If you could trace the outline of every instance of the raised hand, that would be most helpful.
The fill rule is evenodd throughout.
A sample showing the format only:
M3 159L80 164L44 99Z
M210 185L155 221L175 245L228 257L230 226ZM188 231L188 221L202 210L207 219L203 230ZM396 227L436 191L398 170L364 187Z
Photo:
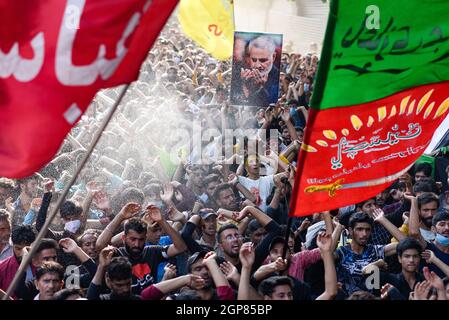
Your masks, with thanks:
M289 122L291 118L291 117L290 113L288 109L284 109L281 115L281 117L285 124Z
M34 198L31 203L30 208L35 211L38 212L42 204L42 198Z
M424 260L429 264L434 263L435 259L435 255L433 251L429 250L425 250L421 255Z
M100 252L99 259L99 265L105 267L110 264L111 261L113 257L113 255L115 251L115 247L111 246L107 246Z
M378 208L376 208L373 213L374 222L375 221L379 221L383 219L384 217L384 211L382 209Z
M5 201L5 207L6 207L8 211L12 213L14 211L13 204L14 201L12 197L8 197Z
M48 178L46 180L45 178L43 183L44 193L46 193L54 191L54 181Z
M235 173L231 173L230 175L229 173L228 179L228 183L234 186L238 183L238 177Z
M273 263L274 267L274 269L276 272L283 271L287 269L288 264L286 259L282 259L282 257L278 257Z
M233 281L236 279L238 279L239 273L236 267L231 263L227 261L225 261L220 265L220 269L226 277L228 280L232 280Z
M411 202L417 201L417 197L416 197L410 192L405 192L404 195L404 199L405 199Z
M243 267L252 268L250 267L254 264L255 258L255 254L254 247L253 243L249 242L242 244L239 255L240 261Z
M429 271L428 267L424 267L423 270L423 274L426 280L430 283L432 287L438 290L445 291L445 288L443 280L434 272Z
M127 203L121 210L118 215L122 220L126 220L131 218L135 216L141 211L141 207L139 204L130 202L132 203Z
M323 233L318 234L317 241L317 245L320 250L325 252L329 252L332 251L332 239L331 235L327 235L325 232L321 232Z
M66 253L72 253L79 247L75 241L73 239L69 238L64 238L59 241L59 245L63 250Z
M208 252L207 252L203 259L203 264L205 264L205 265L216 259L217 255L215 251L210 251Z
M107 211L111 209L110 203L108 195L105 191L99 191L94 194L93 201L97 208L104 211Z
M417 283L413 292L413 300L429 300L429 293L432 287L432 286L429 281L425 280L425 281Z
M394 288L394 286L389 283L385 284L381 289L381 298L382 300L386 300L390 297L388 297L389 290Z
M168 263L167 264L164 268L164 275L162 281L172 279L176 277L177 271L176 265L175 265Z
M162 216L161 210L157 207L153 205L150 205L146 208L145 213L143 219L145 222L149 221L158 223L158 222L162 221L163 217Z
M190 274L190 280L188 285L191 289L198 290L202 289L205 285L205 281L202 277L198 275Z
M174 207L172 206L167 210L169 220L174 221L172 222L178 221L180 222L184 220L185 218L185 216L178 210Z
M174 189L173 185L169 184L165 184L163 189L160 193L161 200L165 203L167 203L171 202L174 195Z

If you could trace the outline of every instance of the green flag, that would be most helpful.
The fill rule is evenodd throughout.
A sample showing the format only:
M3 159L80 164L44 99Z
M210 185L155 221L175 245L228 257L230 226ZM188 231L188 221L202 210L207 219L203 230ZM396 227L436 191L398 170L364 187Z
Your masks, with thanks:
M449 48L449 1L433 0L409 0L331 1L331 8L304 141L298 162L297 177L291 207L292 215L300 216L357 203L377 194L402 175L422 154L431 140L433 133L449 112Z

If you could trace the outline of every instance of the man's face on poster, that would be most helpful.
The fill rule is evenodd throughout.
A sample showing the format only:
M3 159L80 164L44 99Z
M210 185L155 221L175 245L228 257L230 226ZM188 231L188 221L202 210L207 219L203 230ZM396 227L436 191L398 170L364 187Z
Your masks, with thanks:
M261 76L268 75L272 68L276 55L276 53L271 53L269 49L263 48L258 48L254 46L249 51L249 64L252 69L256 69L259 71Z

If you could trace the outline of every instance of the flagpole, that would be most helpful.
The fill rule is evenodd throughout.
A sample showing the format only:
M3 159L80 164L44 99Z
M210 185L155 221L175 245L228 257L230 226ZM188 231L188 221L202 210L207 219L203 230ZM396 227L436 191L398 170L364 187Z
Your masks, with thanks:
M292 223L292 217L289 217L288 220L287 227L285 235L284 245L282 259L284 259L286 258L286 254L288 249L288 242L290 234L290 230Z
M287 227L285 235L284 245L282 257L283 261L286 257L286 255L288 248L288 242L290 234L290 231L293 219L290 215L287 223ZM284 193L284 198L285 204L286 204L289 211L290 211L290 208L289 203L287 199L287 195L288 194Z
M47 233L49 227L66 197L70 189L75 182L87 161L97 144L104 130L107 126L112 118L114 113L117 109L126 93L130 85L128 82L122 89L117 99L102 122L91 143L87 151L69 182L64 188L58 199L55 207L54 207L31 247L29 253L25 256L20 265L18 270L15 275L2 300L7 300L15 290L18 284L20 278L27 267L36 251L39 244Z

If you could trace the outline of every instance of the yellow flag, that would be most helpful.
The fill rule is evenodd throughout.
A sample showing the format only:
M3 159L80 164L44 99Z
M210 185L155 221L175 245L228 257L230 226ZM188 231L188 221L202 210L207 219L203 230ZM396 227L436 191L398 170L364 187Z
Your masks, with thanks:
M215 58L219 60L224 60L228 59L232 56L234 31L233 7L232 0L180 0L178 19L185 34L197 43Z

